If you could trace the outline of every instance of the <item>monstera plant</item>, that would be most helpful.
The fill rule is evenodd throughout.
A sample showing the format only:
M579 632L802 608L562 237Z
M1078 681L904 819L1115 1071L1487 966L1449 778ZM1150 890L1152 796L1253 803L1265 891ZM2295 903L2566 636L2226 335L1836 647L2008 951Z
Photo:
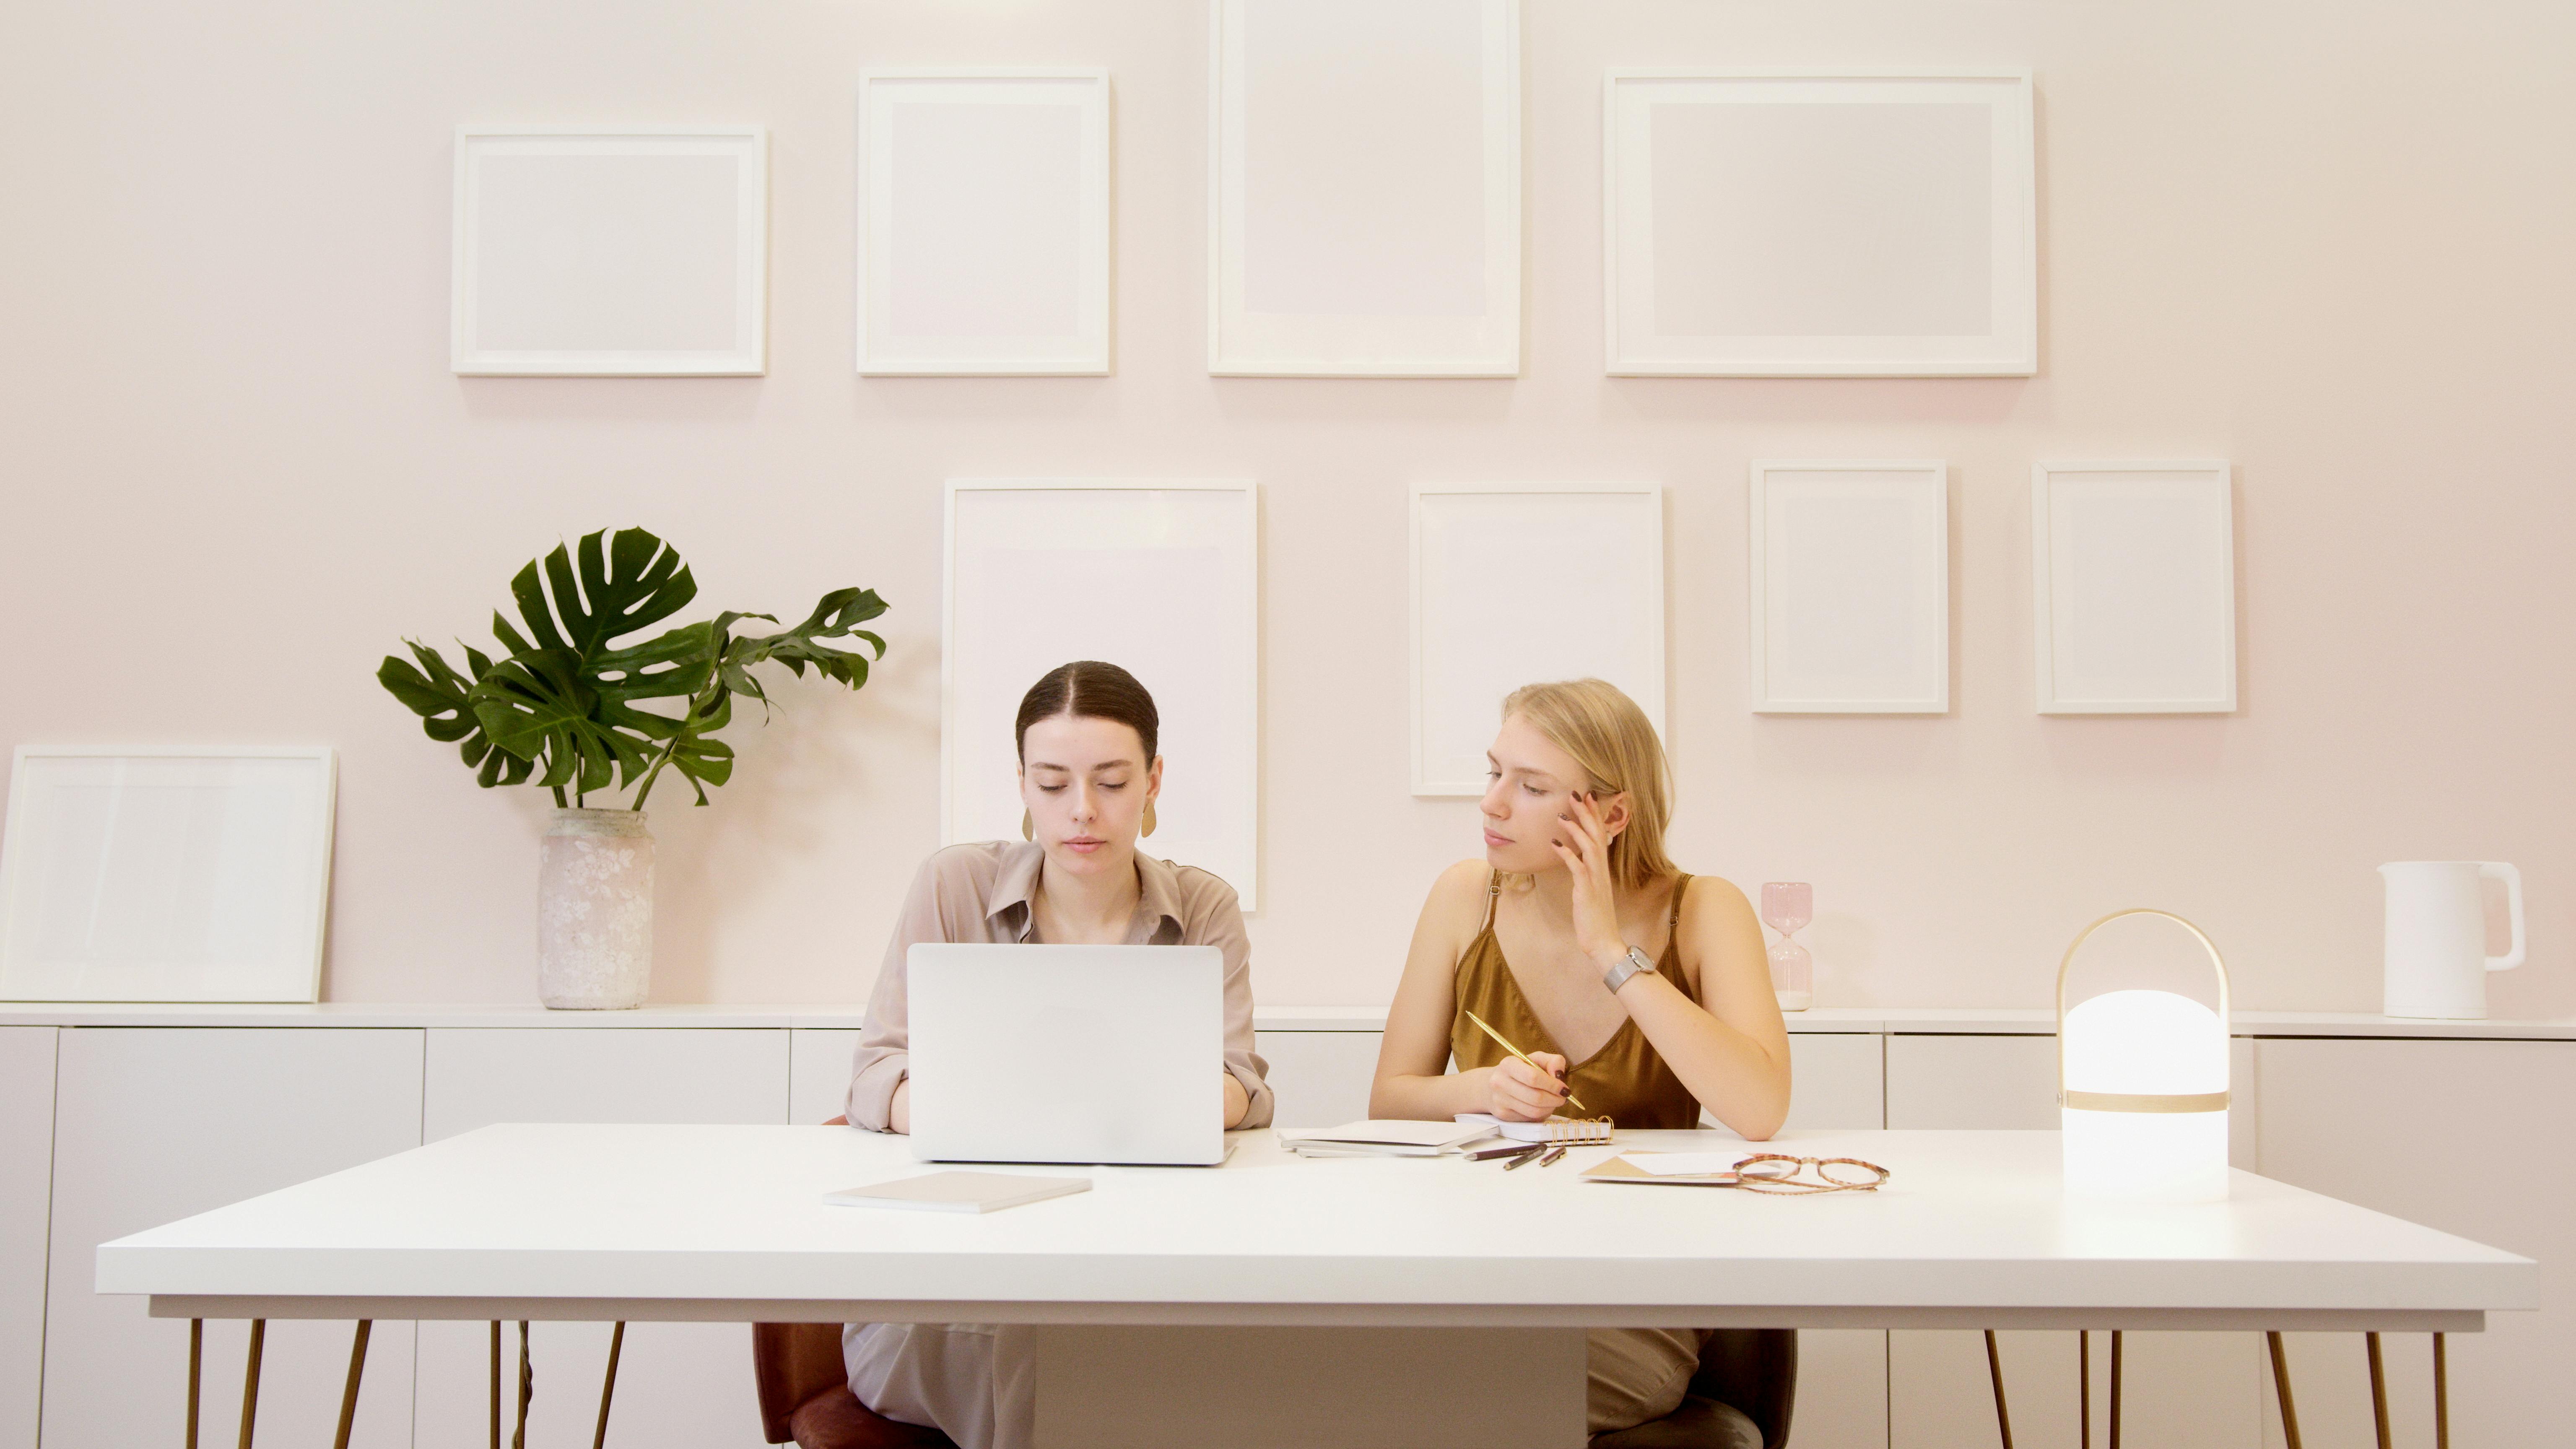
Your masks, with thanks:
M852 640L882 659L884 640L858 627L888 608L873 590L846 588L826 593L802 622L772 634L734 633L745 619L779 623L774 615L729 611L625 644L692 603L698 588L678 552L642 527L585 535L575 552L562 545L521 569L509 585L525 632L496 610L491 626L502 652L498 659L462 642L464 669L418 641L406 640L412 660L387 655L376 675L383 686L422 719L430 739L454 744L482 787L533 783L552 789L556 805L584 806L595 793L634 790L630 809L641 810L665 769L689 781L700 805L731 776L735 751L715 734L730 724L736 694L769 704L754 667L775 661L800 678L808 669L855 690L867 681L871 655L826 642ZM667 713L640 706L670 700Z

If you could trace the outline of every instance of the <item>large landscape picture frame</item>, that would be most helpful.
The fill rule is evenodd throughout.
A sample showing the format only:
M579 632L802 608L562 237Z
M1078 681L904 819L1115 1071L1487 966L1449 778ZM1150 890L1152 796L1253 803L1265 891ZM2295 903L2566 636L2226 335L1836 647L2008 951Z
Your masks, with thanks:
M1599 676L1627 693L1661 732L1665 726L1663 491L1658 484L1414 484L1410 490L1411 690L1410 735L1412 793L1418 796L1478 796L1486 790L1485 759L1506 695L1523 684Z
M2043 714L2233 713L2238 707L2231 465L2224 459L2042 462L2032 466L2032 507L2035 673L2038 711Z
M1748 576L1750 688L1753 712L1784 714L1942 714L1949 709L1948 485L1945 461L1756 460L1750 471Z
M1157 832L1137 845L1148 854L1206 868L1230 882L1248 911L1258 903L1260 718L1258 493L1255 483L1235 480L959 479L947 484L943 608L941 771L941 843L1020 838L1013 721L1022 695L1048 670L1075 659L1101 659L1128 669L1154 695L1160 715L1165 772Z
M1520 20L1517 0L1212 0L1208 369L1217 376L1502 377L1518 375L1521 355Z
M766 367L767 137L760 126L626 127L468 125L457 128L452 225L451 370L462 376L757 376Z
M310 1002L318 999L328 910L336 787L336 754L329 747L20 747L14 754L5 836L0 838L0 1000L215 1002Z
M1762 73L1695 69L1611 69L1604 80L1606 369L1618 376L2029 376L2038 370L2036 168L2031 77L2025 72L1896 75Z
M1111 371L1111 89L1106 69L869 70L860 77L856 369L865 375L1103 375Z

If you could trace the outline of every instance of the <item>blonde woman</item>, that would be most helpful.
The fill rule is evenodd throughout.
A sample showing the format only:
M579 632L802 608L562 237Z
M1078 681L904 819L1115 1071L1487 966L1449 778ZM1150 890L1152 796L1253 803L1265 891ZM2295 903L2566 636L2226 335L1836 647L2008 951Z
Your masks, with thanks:
M1477 1111L1516 1121L1542 1121L1574 1095L1622 1128L1696 1128L1703 1110L1748 1140L1764 1140L1781 1127L1791 1095L1787 1035L1772 991L1758 921L1743 893L1726 880L1682 874L1665 855L1664 836L1673 803L1662 745L1640 708L1612 685L1590 679L1525 686L1505 702L1481 806L1484 855L1445 870L1425 902L1391 1010L1372 1086L1373 1117L1439 1119ZM1600 1330L1591 1334L1590 1432L1607 1433L1665 1416L1679 1404L1697 1363L1703 1333L1671 1330ZM1465 1017L1472 1010L1529 1054L1537 1069L1509 1057ZM1744 1419L1738 1437L1758 1447L1760 1434Z

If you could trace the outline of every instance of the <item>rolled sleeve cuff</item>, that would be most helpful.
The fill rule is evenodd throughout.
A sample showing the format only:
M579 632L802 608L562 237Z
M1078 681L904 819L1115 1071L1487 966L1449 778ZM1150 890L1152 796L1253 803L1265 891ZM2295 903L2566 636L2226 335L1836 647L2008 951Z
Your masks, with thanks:
M880 1058L854 1077L846 1103L847 1118L851 1126L878 1132L890 1131L891 1103L896 1090L908 1076L908 1052L895 1052Z
M1264 1080L1247 1065L1227 1062L1227 1070L1245 1090L1248 1100L1247 1109L1241 1121L1234 1125L1236 1130L1266 1127L1272 1123L1275 1107L1274 1095Z

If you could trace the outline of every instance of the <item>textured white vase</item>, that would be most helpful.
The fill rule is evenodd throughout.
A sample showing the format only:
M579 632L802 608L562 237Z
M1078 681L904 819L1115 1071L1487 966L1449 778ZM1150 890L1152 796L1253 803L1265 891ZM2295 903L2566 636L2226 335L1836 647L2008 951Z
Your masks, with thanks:
M608 809L557 808L541 843L538 915L540 1000L552 1009L627 1009L640 1005L647 994L651 964L654 843L642 812Z

